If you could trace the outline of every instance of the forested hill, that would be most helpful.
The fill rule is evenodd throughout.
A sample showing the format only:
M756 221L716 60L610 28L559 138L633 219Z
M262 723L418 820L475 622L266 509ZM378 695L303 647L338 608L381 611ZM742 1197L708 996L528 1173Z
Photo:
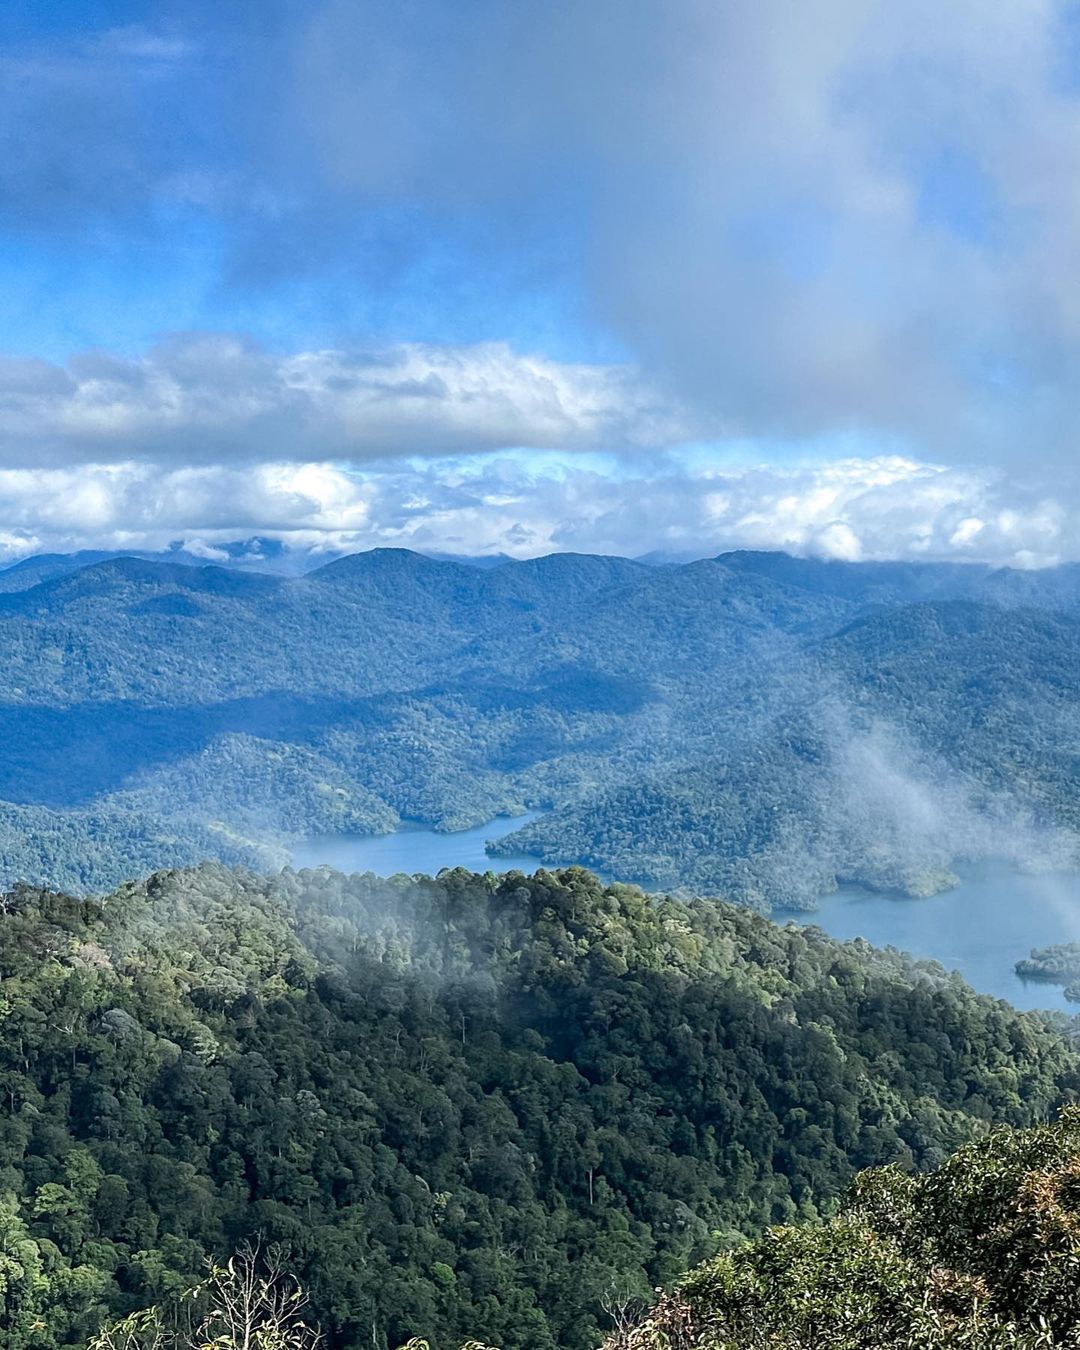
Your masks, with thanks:
M1026 574L955 565L840 564L745 552L673 567L571 553L485 569L390 548L343 558L301 578L134 558L108 558L80 568L47 558L0 594L0 738L0 878L98 891L131 874L211 858L268 867L286 862L290 840L309 833L385 833L405 819L453 830L530 808L544 814L526 833L503 842L552 863L587 862L612 875L670 889L684 884L764 907L806 904L844 877L919 893L943 884L956 861L1003 848L1009 857L1072 860L1076 852L1080 681L1080 588L1075 567Z
M756 1350L778 1346L788 1350L1024 1350L1075 1345L1080 1327L1080 1288L1075 1277L1080 1237L1077 1171L1080 1160L1080 1115L1074 1107L1053 1124L1022 1131L999 1130L959 1151L932 1175L914 1178L889 1167L860 1175L841 1215L825 1226L777 1228L753 1245L723 1255L692 1272L650 1310L605 1343L605 1350Z
M804 649L787 673L777 675L765 699L772 715L747 736L734 729L676 765L654 769L566 804L495 846L508 852L531 851L552 862L564 856L650 884L709 889L768 908L777 904L801 907L845 879L916 895L942 888L956 861L1001 855L1024 864L1074 866L1080 829L1080 625L1071 613L1000 607L968 601L937 601L878 609Z
M749 910L711 901L652 900L630 886L603 886L586 871L382 880L320 871L266 877L209 865L128 884L99 902L19 888L0 905L0 1092L0 1172L8 1199L0 1208L0 1340L7 1349L83 1347L98 1318L164 1299L197 1276L206 1253L224 1254L253 1232L286 1243L335 1350L387 1350L422 1332L446 1350L475 1335L506 1350L589 1350L602 1338L613 1293L640 1295L765 1224L825 1217L858 1167L928 1168L994 1122L1032 1124L1077 1094L1078 1054L1055 1025L972 993L955 975L859 944L841 946L811 928L779 928Z

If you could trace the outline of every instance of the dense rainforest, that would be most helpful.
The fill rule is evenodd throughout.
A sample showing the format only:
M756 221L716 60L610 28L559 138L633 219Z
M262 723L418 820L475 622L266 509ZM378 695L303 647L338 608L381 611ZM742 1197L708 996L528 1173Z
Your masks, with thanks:
M504 1350L592 1350L611 1327L610 1312L773 1225L827 1221L858 1169L891 1165L902 1178L933 1166L997 1122L1030 1127L1078 1096L1080 1064L1065 1018L1048 1019L978 995L934 964L829 939L813 928L779 927L748 909L712 900L659 899L576 868L533 875L345 876L325 869L268 876L211 864L128 883L99 900L21 886L0 900L0 1342L11 1349L82 1350L100 1322L170 1298L249 1237L285 1245L332 1350L387 1350L419 1334L448 1350L473 1337Z
M1074 1271L1080 1256L1080 1112L1072 1106L1055 1123L1021 1131L1003 1127L959 1150L931 1174L912 1175L890 1166L858 1174L837 1215L823 1224L770 1228L763 1237L713 1257L650 1303L616 1291L605 1304L615 1325L601 1350L1039 1350L1076 1345L1080 1336L1080 1297ZM307 1297L278 1250L246 1246L226 1263L214 1264L196 1287L104 1327L89 1350L204 1350L208 1343L223 1350L239 1350L250 1342L265 1350L319 1350L326 1342L308 1317ZM413 1337L399 1350L432 1350L427 1337ZM472 1338L460 1350L495 1350Z
M635 1325L626 1325L606 1343L606 1350L931 1350L1039 1350L1080 1344L1080 1285L1075 1276L1080 1257L1080 1113L1073 1107L1056 1123L1022 1131L1002 1129L959 1150L933 1173L915 1177L890 1167L860 1174L840 1214L824 1225L777 1228L752 1244L719 1256L691 1272Z
M948 886L956 863L988 856L1071 867L1080 841L1080 573L1074 566L1029 573L962 565L840 564L745 552L673 567L570 554L482 568L391 549L338 559L300 578L141 558L35 559L0 574L0 737L0 883L27 880L80 893L107 890L125 877L209 858L265 869L285 864L296 837L324 833L384 833L410 820L448 831L531 809L543 815L497 847L659 888L715 893L763 909L808 906L843 879L919 895Z

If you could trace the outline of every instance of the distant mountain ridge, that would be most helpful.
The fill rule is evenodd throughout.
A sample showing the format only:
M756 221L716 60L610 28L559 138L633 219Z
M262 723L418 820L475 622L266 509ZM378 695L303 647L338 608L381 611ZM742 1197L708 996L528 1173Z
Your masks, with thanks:
M82 550L69 553L32 554L0 566L0 592L27 588L49 578L103 562L124 558L197 567L216 565L238 570L261 572L282 576L301 576L349 555L346 551L329 552L287 547L281 540L255 537L221 544L205 545L177 543L164 550ZM471 556L436 552L422 554L436 561L452 562L481 569L497 568L513 559L503 553Z
M264 571L284 575L295 575L321 564L306 554L290 552L278 540L256 538L211 547L177 544L166 550L84 550L71 553L52 553L29 555L0 569L0 591L24 589L43 580L102 562L123 558L137 558L142 560L199 567L214 563L244 570Z
M0 876L96 890L136 871L214 856L226 861L278 866L296 835L389 830L404 818L451 830L531 808L543 816L499 845L556 862L587 861L609 874L658 885L714 890L759 906L806 904L845 877L916 891L944 884L952 864L987 847L980 817L1016 852L1066 856L1079 831L1080 568L1028 573L964 564L840 563L745 551L664 567L612 556L557 554L485 568L399 549L378 549L330 561L301 577L127 555L41 569L36 584L0 590L0 734ZM937 795L943 828L930 828L910 804ZM258 782L258 809L244 794Z

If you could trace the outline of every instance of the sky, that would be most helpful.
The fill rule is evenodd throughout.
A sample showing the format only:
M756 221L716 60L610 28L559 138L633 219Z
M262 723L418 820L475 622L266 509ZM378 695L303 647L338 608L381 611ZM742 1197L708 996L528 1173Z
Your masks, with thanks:
M74 548L159 548L179 539L211 557L227 542L259 534L316 555L382 545L524 557L559 550L688 557L748 546L830 557L958 559L1031 567L1080 558L1080 7L1041 0L892 0L377 0L160 0L9 0L0 10L0 559Z

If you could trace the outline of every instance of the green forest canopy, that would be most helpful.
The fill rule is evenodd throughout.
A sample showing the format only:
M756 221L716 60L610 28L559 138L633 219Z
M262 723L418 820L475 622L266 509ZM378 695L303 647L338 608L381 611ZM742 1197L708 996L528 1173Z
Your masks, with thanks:
M125 878L210 857L263 869L283 865L297 836L388 832L406 819L453 830L531 808L545 814L500 847L557 865L575 861L655 889L681 887L768 908L809 905L843 879L920 895L947 885L954 862L987 856L1075 864L1080 845L1074 747L1080 737L1080 572L1071 567L1024 573L962 565L830 564L772 554L731 554L682 566L651 567L624 559L562 554L483 570L398 550L371 550L294 579L122 558L55 574L0 572L0 740L0 884L23 880L80 893L108 890Z
M630 1293L615 1288L604 1302L616 1324L603 1350L943 1350L1032 1350L1075 1345L1080 1327L1080 1289L1074 1276L1080 1257L1080 1109L1070 1106L1056 1123L1021 1131L1004 1127L960 1149L933 1172L913 1175L892 1165L858 1174L838 1215L823 1224L772 1228L756 1241L718 1255L681 1279L646 1312ZM139 1311L105 1329L90 1350L201 1350L212 1336L221 1350L241 1350L253 1333L255 1350L315 1350L325 1342L307 1318L305 1293L282 1265L282 1253L246 1249L170 1304ZM432 1350L427 1338L416 1337L400 1350ZM492 1350L471 1340L461 1350Z
M10 1349L84 1347L99 1321L169 1298L249 1236L286 1244L333 1350L386 1349L421 1334L442 1350L476 1337L507 1350L592 1350L607 1329L612 1290L638 1297L769 1224L821 1221L860 1168L893 1164L903 1174L933 1166L995 1122L1031 1125L1077 1095L1079 1064L1065 1026L976 995L941 968L770 921L723 902L656 900L629 886L604 886L585 870L381 879L320 870L267 877L210 865L130 883L99 902L21 888L4 897L0 936L0 1194L0 1328Z
M607 1350L897 1350L1031 1350L1078 1345L1080 1333L1080 1112L1070 1107L1057 1123L1021 1131L1002 1129L959 1150L934 1172L917 1177L891 1167L860 1174L841 1214L824 1225L776 1228L745 1248L716 1257L682 1279L637 1326L607 1342Z

